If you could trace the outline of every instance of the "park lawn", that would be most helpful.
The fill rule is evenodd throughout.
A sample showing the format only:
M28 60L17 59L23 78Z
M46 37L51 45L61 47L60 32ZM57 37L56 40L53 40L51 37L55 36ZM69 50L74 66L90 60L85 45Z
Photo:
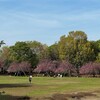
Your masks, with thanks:
M70 77L72 78L68 77L59 78L47 77L33 77L31 85L28 81L28 77L22 77L6 76L0 76L0 92L4 92L3 96L4 95L17 96L27 96L34 97L49 96L56 93L65 93L82 92L92 92L96 91L100 92L100 78L86 78Z

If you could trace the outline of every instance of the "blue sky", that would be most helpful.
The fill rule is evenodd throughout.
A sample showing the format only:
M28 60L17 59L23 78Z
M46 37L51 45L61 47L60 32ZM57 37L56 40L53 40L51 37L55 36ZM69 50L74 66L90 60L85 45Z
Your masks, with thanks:
M99 40L100 38L100 0L0 0L0 40L4 40L6 43L6 45L12 45L17 41L33 41L35 40L40 42L44 44L50 45L58 41L61 35L68 35L68 32L71 31L80 30L85 32L88 36L88 40Z

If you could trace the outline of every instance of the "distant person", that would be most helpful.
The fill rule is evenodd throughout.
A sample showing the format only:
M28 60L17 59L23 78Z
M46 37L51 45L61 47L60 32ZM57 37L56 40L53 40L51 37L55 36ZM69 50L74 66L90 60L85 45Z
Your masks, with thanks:
M61 73L60 78L62 78L62 74Z
M58 74L58 77L60 77L60 74Z
M32 75L30 75L29 77L29 81L31 84L32 79Z

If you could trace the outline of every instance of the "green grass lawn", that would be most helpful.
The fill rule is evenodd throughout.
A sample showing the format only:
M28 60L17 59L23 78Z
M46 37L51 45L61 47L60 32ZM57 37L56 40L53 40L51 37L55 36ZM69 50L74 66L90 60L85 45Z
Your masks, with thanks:
M45 96L49 96L55 93L66 93L81 92L85 91L85 92L89 91L87 92L96 91L100 91L100 78L79 78L75 77L74 79L74 77L70 78L66 77L62 78L44 77L33 77L31 85L28 81L28 77L21 77L5 76L0 76L0 92L4 91L6 95L17 96L28 96L32 97L36 96L34 97Z

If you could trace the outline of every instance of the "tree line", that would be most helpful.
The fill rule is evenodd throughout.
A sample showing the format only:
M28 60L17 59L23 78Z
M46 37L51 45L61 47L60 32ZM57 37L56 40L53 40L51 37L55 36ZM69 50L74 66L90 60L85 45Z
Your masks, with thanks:
M52 74L52 75L60 73L65 75L68 76L74 76L75 74L78 76L81 74L91 75L95 76L96 75L100 75L100 40L94 41L89 41L86 33L82 31L70 31L67 36L65 35L61 36L58 42L55 43L49 46L40 42L36 41L21 41L16 42L13 46L2 46L0 50L0 72L4 74L9 73L21 73L25 74L34 73L43 73ZM1 41L0 46L5 43L2 41ZM91 66L93 67L90 67Z

